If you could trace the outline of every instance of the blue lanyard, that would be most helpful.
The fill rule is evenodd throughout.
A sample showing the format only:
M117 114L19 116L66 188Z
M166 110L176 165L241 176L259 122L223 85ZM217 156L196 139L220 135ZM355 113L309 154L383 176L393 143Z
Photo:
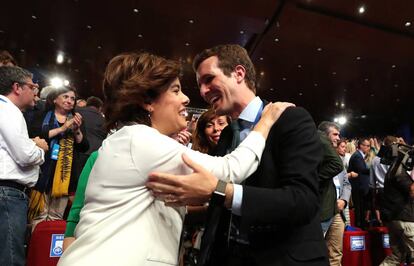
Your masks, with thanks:
M6 103L7 103L7 101L1 98L0 97L0 101L2 101Z

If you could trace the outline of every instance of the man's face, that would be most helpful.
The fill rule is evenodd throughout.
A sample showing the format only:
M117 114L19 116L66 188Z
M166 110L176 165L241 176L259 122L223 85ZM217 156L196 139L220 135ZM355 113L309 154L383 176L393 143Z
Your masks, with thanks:
M360 150L365 154L367 154L370 148L370 144L368 140L364 140L359 146Z
M238 104L235 101L236 97L235 96L236 92L237 82L234 71L230 77L226 76L223 72L218 66L218 59L216 56L212 56L203 61L199 66L196 73L198 85L200 90L200 94L204 100L212 106L218 115L231 115L234 110L235 105Z
M330 127L329 130L328 138L329 138L331 142L334 147L337 147L337 142L339 141L340 137L340 133L336 128L332 127Z
M20 107L20 109L25 109L30 108L35 106L36 101L36 96L38 92L38 85L34 83L33 82L31 78L28 78L23 82L18 83L18 87L19 86L21 90L20 95L21 102Z

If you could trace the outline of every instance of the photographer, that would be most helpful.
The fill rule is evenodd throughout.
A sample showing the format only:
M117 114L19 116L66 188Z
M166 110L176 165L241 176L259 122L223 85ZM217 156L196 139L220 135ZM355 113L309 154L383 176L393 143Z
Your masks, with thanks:
M383 219L389 230L390 243L392 254L386 257L380 265L399 265L405 262L410 263L412 260L412 254L414 250L414 203L413 192L414 188L413 177L413 173L411 170L411 177L408 170L411 168L410 163L412 159L414 148L400 143L397 149L397 144L393 144L392 151L382 157L383 161L389 159L393 160L385 178L384 191L384 196L381 208Z

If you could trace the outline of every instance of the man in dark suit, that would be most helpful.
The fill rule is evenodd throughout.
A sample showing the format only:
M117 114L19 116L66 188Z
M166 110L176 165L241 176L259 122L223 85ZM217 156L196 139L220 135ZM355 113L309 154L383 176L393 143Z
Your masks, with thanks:
M259 167L242 185L234 184L226 184L224 205L232 210L232 230L224 239L218 234L210 260L210 265L328 265L326 249L320 224L317 168L322 156L322 150L314 122L308 112L302 108L287 108L269 134ZM255 96L255 70L246 50L238 45L221 45L204 51L195 57L193 66L196 72L201 95L211 105L219 115L229 115L236 121L222 131L216 154L223 155L234 149L256 123L266 102ZM150 176L148 186L157 195L168 193L175 204L189 204L211 198L214 199L217 181L199 166L189 163L196 172L188 176L177 176L159 173ZM206 232L217 222L213 220L207 225ZM216 203L210 201L210 207ZM208 236L206 241L213 241Z
M365 212L367 209L367 203L369 200L367 197L369 190L369 180L370 172L367 166L365 161L365 157L370 149L370 144L369 139L365 138L361 138L358 142L357 150L351 157L349 163L348 172L355 172L358 177L350 179L350 181L352 188L352 199L355 209L355 220L356 226L361 228L365 227Z
M82 116L85 125L86 135L89 142L89 149L85 153L81 153L79 157L77 162L75 163L76 167L79 167L79 173L81 172L85 164L91 153L99 149L107 135L104 126L105 120L102 111L103 103L101 99L94 96L92 96L87 99L86 103L86 107L81 107L76 109Z

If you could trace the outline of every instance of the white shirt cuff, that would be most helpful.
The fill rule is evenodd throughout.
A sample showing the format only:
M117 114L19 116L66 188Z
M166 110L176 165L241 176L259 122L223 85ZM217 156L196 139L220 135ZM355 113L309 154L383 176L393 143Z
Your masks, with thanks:
M234 184L233 183L234 190L233 194L232 207L232 213L236 215L241 216L241 208L243 193L243 189L242 185Z

